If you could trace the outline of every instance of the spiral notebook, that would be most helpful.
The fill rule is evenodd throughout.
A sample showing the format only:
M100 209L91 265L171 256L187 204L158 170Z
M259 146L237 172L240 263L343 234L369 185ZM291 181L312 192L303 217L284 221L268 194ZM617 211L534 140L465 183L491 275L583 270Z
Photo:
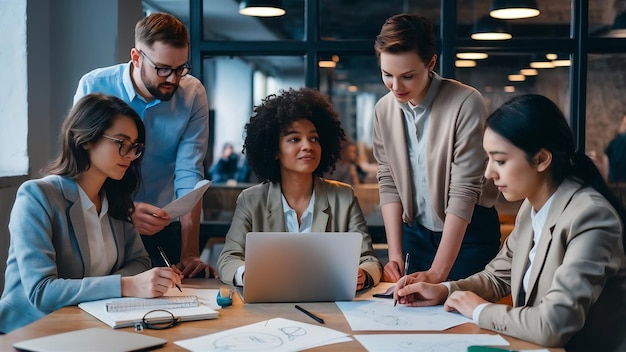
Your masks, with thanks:
M111 306L122 307L132 306L137 307L137 298L127 297L125 298L106 299L79 303L78 307L113 328L118 328L132 326L136 323L141 322L145 314L150 311L156 309L162 309L171 313L182 321L187 321L213 319L218 318L218 312L210 307L201 303L191 307L168 308L162 307L147 306L132 310L124 309L120 311L107 311L107 305ZM156 312L151 314L151 317L155 319L168 317L167 312Z

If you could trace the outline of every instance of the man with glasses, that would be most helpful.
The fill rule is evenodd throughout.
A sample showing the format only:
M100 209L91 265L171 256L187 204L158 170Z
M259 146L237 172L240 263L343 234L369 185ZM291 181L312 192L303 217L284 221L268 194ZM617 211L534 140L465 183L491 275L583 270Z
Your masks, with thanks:
M132 216L132 221L139 232L155 266L164 266L157 247L162 246L174 265L188 277L216 275L215 269L200 260L199 235L201 200L191 212L176 219L171 219L162 207L192 190L198 181L204 179L203 163L208 145L208 101L205 89L199 80L188 74L192 69L188 61L189 42L187 29L179 20L169 14L155 13L138 22L135 29L135 47L131 49L131 62L93 70L81 78L74 99L75 103L86 94L97 92L117 96L134 108L141 117L146 127L146 146L142 164L142 186L135 198L135 211ZM129 147L120 144L120 152Z

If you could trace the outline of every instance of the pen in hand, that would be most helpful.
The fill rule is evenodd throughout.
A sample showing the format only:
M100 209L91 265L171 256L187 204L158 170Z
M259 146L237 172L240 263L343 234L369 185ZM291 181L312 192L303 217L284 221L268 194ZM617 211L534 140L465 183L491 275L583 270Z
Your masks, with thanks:
M406 254L404 266L404 276L403 285L402 287L406 286L407 276L408 276L409 258L409 253L407 252ZM397 304L397 299L394 299L394 308Z
M324 320L321 318L312 313L298 305L295 305L295 308L301 311L316 321L321 324L324 324Z
M167 267L171 267L172 266L164 251L161 246L157 246L158 249L161 256ZM181 287L177 284L174 284L181 293L182 291Z

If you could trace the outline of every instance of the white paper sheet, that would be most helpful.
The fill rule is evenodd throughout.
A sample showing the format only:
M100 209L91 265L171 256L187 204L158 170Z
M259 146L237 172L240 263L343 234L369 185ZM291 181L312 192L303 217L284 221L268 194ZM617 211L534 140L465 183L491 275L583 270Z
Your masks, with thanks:
M355 339L362 344L364 348L371 352L384 351L393 351L430 352L434 351L443 352L466 352L469 346L475 345L484 346L505 346L510 344L504 338L499 335L483 334L374 334L370 335L354 335Z
M352 340L347 334L319 326L281 318L276 318L195 338L177 341L173 343L191 351L289 351L297 351L323 345Z
M366 300L362 301L335 302L340 309L349 323L353 331L371 330L382 331L439 331L473 321L456 312L446 312L442 306L426 307L408 307L399 305L394 308L392 300Z
M200 180L196 185L192 191L164 206L162 209L173 219L182 215L189 213L202 197L213 181L205 180Z

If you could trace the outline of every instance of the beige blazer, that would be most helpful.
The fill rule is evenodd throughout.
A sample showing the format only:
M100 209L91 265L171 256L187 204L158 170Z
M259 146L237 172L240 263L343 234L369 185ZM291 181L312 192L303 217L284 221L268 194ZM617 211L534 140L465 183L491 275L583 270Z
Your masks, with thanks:
M230 228L226 236L224 248L217 262L219 275L222 281L232 285L237 269L244 264L245 256L245 235L249 232L286 232L286 225L281 198L281 191L280 184L262 183L242 191L237 200L237 205ZM312 227L312 232L360 232L363 237L360 267L370 275L376 285L380 280L382 273L382 265L373 250L370 236L362 211L351 187L344 183L316 178L314 184L315 200Z
M470 290L493 303L511 292L515 308L499 304L489 304L480 314L479 323L481 327L546 346L565 346L567 350L594 351L626 351L626 260L623 249L622 236L624 229L618 215L605 198L591 188L566 180L560 185L552 202L540 239L531 272L525 304L519 308L518 297L533 239L531 212L532 207L528 201L523 202L516 219L515 228L496 257L486 266L485 270L462 280L451 282L451 290Z
M452 213L470 222L475 204L492 207L499 193L491 181L486 182L483 176L487 158L482 146L483 124L487 114L481 94L473 88L453 80L443 79L433 72L433 79L441 79L441 84L432 103L432 108L429 120L426 171L431 202L436 213L444 221L446 213ZM403 111L391 91L379 100L375 108L373 140L373 153L378 162L378 179L381 205L393 202L401 202L403 209L402 219L406 223L411 224L416 215L412 205L414 198L405 130Z

